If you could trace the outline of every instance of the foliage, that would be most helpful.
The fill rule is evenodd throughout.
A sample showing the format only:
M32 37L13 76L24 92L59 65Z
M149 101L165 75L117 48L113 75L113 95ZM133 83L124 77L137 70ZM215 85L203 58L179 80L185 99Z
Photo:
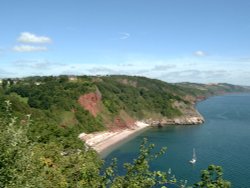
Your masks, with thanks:
M142 142L138 156L133 162L124 164L126 171L125 175L119 175L116 170L117 159L114 159L110 166L101 171L103 163L94 151L81 145L70 144L66 147L63 139L51 139L45 143L31 140L27 137L30 126L33 123L28 115L25 123L19 121L12 115L9 101L5 101L6 105L5 107L6 113L0 117L0 187L11 188L21 187L40 188L54 188L84 187L103 188L107 187L118 188L122 187L127 188L133 188L161 186L166 188L169 184L173 184L180 188L186 186L172 177L168 177L171 175L164 172L150 170L150 162L165 153L166 148L162 148L159 152L153 153L154 144L148 144L146 138ZM203 172L201 182L196 183L195 187L218 187L225 188L230 187L230 183L222 179L222 171L220 167L211 165L208 170Z
M152 156L149 155L150 151L153 147L153 145L150 145L147 149L143 144L140 149L140 154L138 158L139 159L134 160L133 164L128 164L130 163L125 164L125 168L127 169L127 172L124 178L125 182L124 181L125 185L137 185L137 187L141 186L146 187L150 187L156 184L156 183L160 183L161 184L167 182L166 178L166 174L158 171L159 172L151 172L149 169L149 160L153 160L150 158L157 158L158 155ZM147 162L147 158L149 158L148 160ZM163 153L162 151L160 154Z
M180 111L172 106L172 100L183 100L168 90L168 84L163 84L162 82L153 80L149 80L146 78L137 77L115 76L111 76L109 77L103 77L101 82L97 82L96 84L102 94L103 102L106 107L111 113L118 114L120 110L124 110L134 117L144 118L146 113L143 112L151 112L158 113L166 117L171 117L181 115Z
M27 155L30 150L29 140L26 135L29 123L29 116L27 116L27 123L25 127L16 126L17 122L17 118L12 116L10 107L11 103L9 101L5 101L6 105L5 107L6 112L4 116L1 117L0 122L0 143L1 147L0 148L0 187L19 187L22 182L27 178L27 174L31 169L30 159L31 155Z
M50 77L31 77L20 80L4 79L0 91L0 187L35 187L41 188L54 187L115 187L151 187L158 186L167 187L170 183L184 188L185 184L169 174L161 171L151 171L149 162L165 153L165 148L157 153L153 153L154 146L149 144L144 140L140 148L139 156L132 162L123 165L127 173L122 175L117 173L116 160L111 163L109 167L103 169L102 164L104 163L92 149L88 149L77 137L81 132L91 132L105 129L103 122L104 115L117 116L121 110L138 119L147 118L147 114L156 113L163 117L172 117L181 115L180 110L173 105L176 101L191 105L185 98L187 95L195 97L202 95L207 96L221 92L246 91L242 87L225 84L211 85L185 83L179 84L170 84L157 80L140 77L116 76L96 77L80 76L75 80L71 80L66 76ZM225 188L230 187L230 183L223 179L221 167L213 165L202 172L201 181L195 184L194 187L218 187ZM80 95L100 90L102 97L102 104L106 113L100 114L95 117L79 105L77 101Z
M158 182L165 182L164 175L159 172L150 172L148 162L150 160L157 157L164 152L162 151L155 155L150 155L153 145L146 147L146 140L140 148L140 153L138 159L135 160L133 164L127 164L125 165L128 171L127 175L123 177L114 174L114 164L104 170L104 173L101 173L101 166L102 162L94 152L83 147L78 149L70 145L66 148L64 146L63 141L55 140L45 143L32 141L27 137L29 126L32 122L30 120L30 116L27 116L27 120L23 125L15 119L11 113L10 104L7 100L6 112L5 116L1 116L0 149L0 187L63 187L119 187L122 183L126 187L133 187L136 181L140 180L142 184L148 187L155 184ZM148 179L144 183L143 176L144 176Z
M53 136L51 134L53 131L58 132L74 132L74 136L76 136L82 132L90 132L103 130L104 127L101 116L96 117L98 118L93 117L90 113L79 105L77 101L80 95L96 90L95 86L90 82L88 78L80 77L78 81L74 82L69 81L67 76L50 77L30 77L19 81L5 89L5 94L0 94L3 100L11 100L14 114L19 117L23 116L25 114L32 114L32 116L35 121L35 125L31 125L32 138L40 136L40 140L43 139L43 142ZM65 114L69 114L66 118ZM66 131L59 129L67 129ZM35 136L34 133L38 133Z
M71 77L63 75L58 77L49 76L39 77L39 76L20 79L3 79L0 91L0 99L11 101L15 116L20 117L30 113L38 126L43 130L49 126L57 125L61 127L72 129L76 132L91 132L103 130L105 128L104 124L108 125L112 124L113 119L124 112L134 119L149 119L147 118L160 119L165 117L170 118L182 115L183 112L182 105L177 106L174 104L185 104L185 109L192 105L192 101L187 100L186 95L194 97L201 96L207 96L213 94L222 92L241 91L245 91L244 87L235 86L227 84L218 84L210 85L186 83L176 84L171 84L158 80L135 76L126 76L122 75L116 76L104 76L100 77L83 76ZM81 95L96 91L100 91L101 98L101 102L100 106L101 110L97 117L92 116L87 110L80 106L78 100ZM39 124L45 124L43 128ZM0 113L2 112L0 103ZM67 118L64 114L68 114Z
M112 168L108 168L108 173L106 173L106 176L109 175L109 183L112 187L116 188L121 187L135 187L133 188L140 187L150 187L158 185L165 184L169 181L167 179L167 175L165 172L157 171L151 171L150 169L149 162L159 157L166 152L166 148L162 148L159 152L155 153L152 153L152 149L155 148L153 144L148 145L146 139L144 139L140 147L140 151L137 158L131 163L126 163L125 162L124 167L126 170L126 174L121 176L115 174L113 169ZM113 162L111 166L115 166Z
M231 183L228 181L223 179L223 171L221 167L219 166L214 165L210 165L207 170L203 170L201 176L201 181L195 184L194 187L197 188L229 188L231 187Z
M27 121L23 123L17 120L17 118L12 115L9 101L6 101L7 105L5 109L6 113L0 117L0 187L8 187L12 188L21 187L39 187L43 188L52 187L77 187L77 185L87 185L87 187L98 187L99 179L100 167L102 163L94 151L90 150L86 151L81 142L81 146L72 144L68 144L68 147L65 147L65 140L55 139L52 141L51 139L45 143L32 141L27 137L31 123L30 116L27 116ZM73 140L77 140L75 136Z

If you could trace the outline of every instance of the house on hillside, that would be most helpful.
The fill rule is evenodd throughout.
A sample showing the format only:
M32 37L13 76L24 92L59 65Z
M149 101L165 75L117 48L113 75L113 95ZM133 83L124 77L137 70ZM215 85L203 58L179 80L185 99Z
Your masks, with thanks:
M68 76L69 81L77 81L77 77L75 76Z
M42 82L37 82L39 81L35 82L35 86L36 84L37 86L42 84Z

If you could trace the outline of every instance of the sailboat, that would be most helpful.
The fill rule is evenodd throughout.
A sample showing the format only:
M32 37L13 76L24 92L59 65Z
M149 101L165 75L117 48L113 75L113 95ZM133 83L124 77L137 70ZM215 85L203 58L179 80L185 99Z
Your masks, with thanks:
M197 159L196 157L195 148L193 148L193 158L189 161L191 164L195 164Z

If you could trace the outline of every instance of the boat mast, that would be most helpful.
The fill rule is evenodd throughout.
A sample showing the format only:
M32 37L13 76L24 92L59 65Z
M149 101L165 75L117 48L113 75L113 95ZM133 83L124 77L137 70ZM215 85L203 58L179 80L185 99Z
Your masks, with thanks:
M196 157L195 148L193 148L193 159L196 160Z

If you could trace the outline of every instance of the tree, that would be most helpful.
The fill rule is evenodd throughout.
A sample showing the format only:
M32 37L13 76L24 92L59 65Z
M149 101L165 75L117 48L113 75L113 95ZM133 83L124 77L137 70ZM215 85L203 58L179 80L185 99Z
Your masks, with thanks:
M166 152L166 147L162 148L159 152L153 152L154 144L149 144L147 139L143 139L142 143L141 143L139 152L138 157L134 159L132 163L124 163L124 167L126 171L125 175L119 175L116 170L117 166L116 165L117 161L118 160L114 159L109 167L105 169L102 180L104 187L121 188L119 187L128 188L139 188L143 187L144 188L157 187L161 186L162 188L166 188L168 185L173 184L179 187L185 186L186 182L177 181L175 177L168 173L160 171L152 171L150 168L150 162L156 159L162 155Z
M231 187L231 183L228 181L223 179L223 172L222 167L214 165L210 165L207 170L203 170L201 176L201 181L195 184L194 185L195 188L229 188Z
M30 116L28 115L23 123L13 116L10 105L11 105L10 101L5 101L6 105L4 114L0 118L0 188L17 188L21 187L44 188L56 188L81 187L100 187L102 181L101 180L100 171L101 161L93 150L90 150L85 152L84 147L78 149L73 147L65 149L64 144L56 140L45 143L32 142L27 136L30 122Z
M169 173L158 171L152 171L150 168L150 162L164 154L167 148L163 148L158 152L153 152L154 144L148 144L147 139L144 139L140 147L138 156L133 162L124 164L126 172L123 176L117 173L117 159L113 160L109 167L102 170L103 163L98 156L92 149L88 149L75 144L67 144L66 148L61 132L58 136L62 139L53 139L43 143L30 140L28 136L28 131L31 123L29 114L25 119L23 123L13 116L11 110L10 101L5 101L6 105L4 114L0 116L0 188L14 188L19 187L42 188L62 188L77 187L81 188L85 187L102 188L110 187L113 188L148 188L158 186L164 188L173 183L175 186L185 188L186 182L179 181ZM222 177L222 168L218 166L212 165L202 172L201 181L194 185L195 188L228 188L232 185ZM77 138L67 136L63 138L73 140ZM52 129L49 134L56 134Z
M11 109L10 105L11 105L10 101L5 101L6 105L6 112L3 117L0 118L0 146L1 144L0 151L0 187L19 187L27 177L27 174L30 170L31 165L30 164L30 148L28 142L29 142L26 135L27 131L27 127L21 127L17 126L17 118L12 116ZM28 126L29 117L27 117L27 124Z
M8 82L6 79L3 79L2 82L2 88L5 89L7 88Z

